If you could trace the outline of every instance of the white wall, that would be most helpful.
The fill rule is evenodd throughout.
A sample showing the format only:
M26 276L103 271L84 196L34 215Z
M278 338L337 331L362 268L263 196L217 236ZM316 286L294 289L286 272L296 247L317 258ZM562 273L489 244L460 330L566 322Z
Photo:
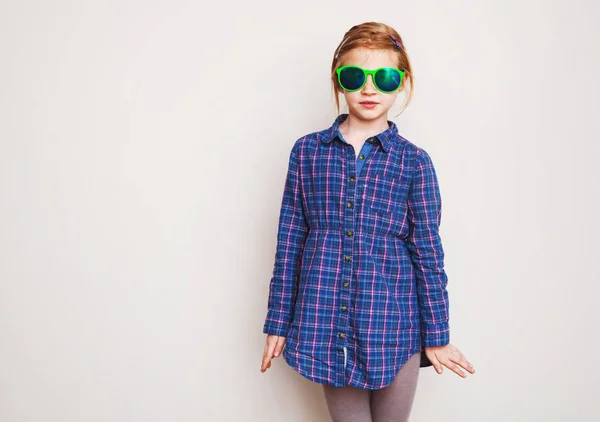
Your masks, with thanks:
M598 421L599 274L598 255L600 93L599 4L594 1L422 1L256 2L110 1L30 1L0 3L0 422L328 421L321 388L300 377L279 358L265 375L260 373L268 285L273 263L278 213L289 151L298 136L330 125L335 115L328 77L331 56L345 31L355 24L377 19L393 25L402 35L413 64L417 83L414 101L396 121L402 134L431 153L438 172L443 198L442 230L449 282L452 340L474 364L478 373L464 380L446 371L441 377L430 368L422 368L412 421Z

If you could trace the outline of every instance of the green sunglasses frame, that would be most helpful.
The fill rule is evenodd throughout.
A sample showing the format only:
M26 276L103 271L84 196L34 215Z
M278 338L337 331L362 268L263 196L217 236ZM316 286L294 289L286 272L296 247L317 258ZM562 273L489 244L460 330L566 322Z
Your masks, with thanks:
M348 92L354 92L358 91L362 89L366 83L369 75L371 75L372 80L373 84L380 92L387 93L393 93L399 90L402 84L403 76L404 78L405 73L404 71L396 68L385 67L372 70L364 69L358 66L350 65L339 67L336 71L338 82L341 88ZM392 91L387 91L380 89L376 82L375 78L375 74L379 71L386 69L394 69L400 73L400 79L399 83L398 88ZM341 71L347 68L356 68L361 70L365 73L365 78L363 84L359 88L352 90L347 89L342 85L340 75Z

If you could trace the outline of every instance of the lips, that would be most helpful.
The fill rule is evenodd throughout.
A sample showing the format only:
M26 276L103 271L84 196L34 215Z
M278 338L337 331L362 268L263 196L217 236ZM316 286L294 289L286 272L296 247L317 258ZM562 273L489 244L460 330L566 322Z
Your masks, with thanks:
M366 109L370 110L375 108L378 104L377 102L369 101L365 101L358 103L365 109Z

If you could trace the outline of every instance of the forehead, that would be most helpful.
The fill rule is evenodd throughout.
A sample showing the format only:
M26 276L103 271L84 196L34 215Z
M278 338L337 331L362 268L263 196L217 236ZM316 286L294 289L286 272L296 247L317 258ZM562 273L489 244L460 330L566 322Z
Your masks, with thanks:
M398 67L398 59L396 53L392 50L370 49L360 47L362 48L355 48L349 51L343 56L342 65L354 65L369 69L374 69L382 67Z

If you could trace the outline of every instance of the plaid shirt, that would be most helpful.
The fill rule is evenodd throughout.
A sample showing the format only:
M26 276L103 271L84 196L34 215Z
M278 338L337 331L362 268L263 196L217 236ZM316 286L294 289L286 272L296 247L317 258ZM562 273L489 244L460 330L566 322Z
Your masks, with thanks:
M270 282L268 311L262 332L287 337L283 357L292 368L311 381L340 387L350 385L364 389L379 389L391 383L401 366L415 353L423 350L423 346L441 346L449 343L449 323L447 277L443 267L444 254L438 230L441 216L441 201L437 178L431 158L427 153L398 134L397 126L391 120L387 130L367 140L357 160L353 147L344 140L338 128L348 114L338 116L330 128L304 136L296 141L291 151L280 214L273 276Z

